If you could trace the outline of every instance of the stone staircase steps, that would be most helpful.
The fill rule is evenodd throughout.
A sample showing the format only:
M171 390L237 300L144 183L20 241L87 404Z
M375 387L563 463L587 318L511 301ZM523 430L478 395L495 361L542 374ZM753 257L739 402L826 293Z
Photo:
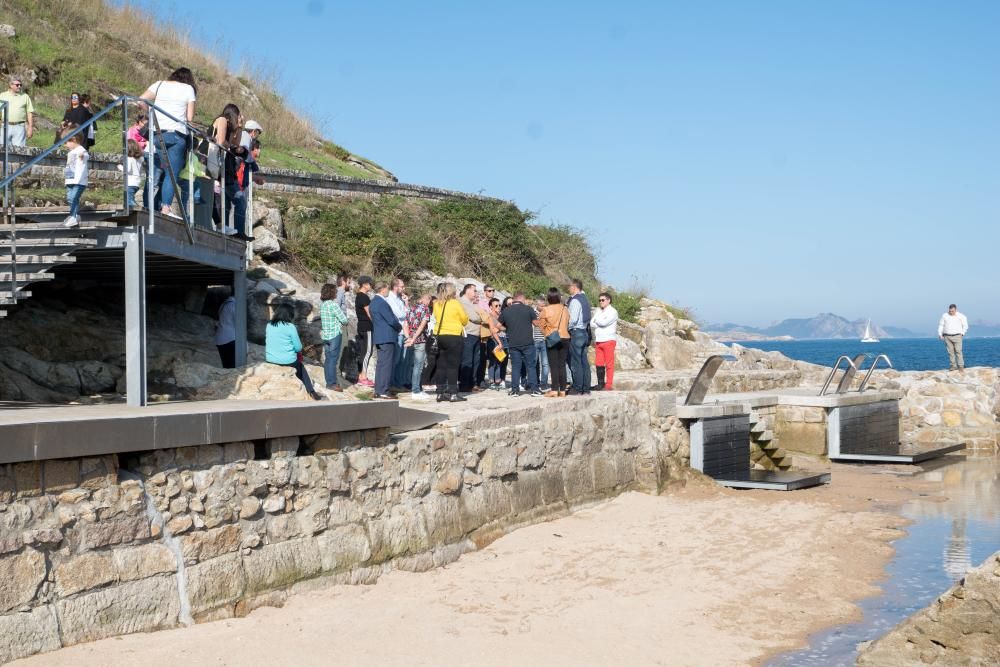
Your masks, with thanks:
M76 257L69 255L50 255L46 256L30 255L22 255L19 253L17 257L16 264L19 276L22 272L28 274L39 274L59 265L72 263L76 263ZM0 270L9 270L14 261L12 256L0 254Z
M751 410L749 414L752 461L754 465L765 470L786 470L790 468L791 464L787 453L774 442L774 433L770 426L768 418L761 415L755 410Z

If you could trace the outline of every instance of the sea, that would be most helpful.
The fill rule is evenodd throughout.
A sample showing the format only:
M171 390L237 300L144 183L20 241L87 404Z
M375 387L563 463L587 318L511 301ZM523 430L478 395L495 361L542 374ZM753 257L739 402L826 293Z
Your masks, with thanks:
M861 353L866 353L872 358L879 354L886 354L896 370L936 370L947 369L949 364L944 342L936 338L890 338L877 343L863 343L855 339L846 339L774 341L737 341L741 346L768 351L779 351L790 358L831 367L840 355L847 355L851 358ZM968 338L964 340L963 349L966 367L984 366L991 367L1000 366L1000 338Z

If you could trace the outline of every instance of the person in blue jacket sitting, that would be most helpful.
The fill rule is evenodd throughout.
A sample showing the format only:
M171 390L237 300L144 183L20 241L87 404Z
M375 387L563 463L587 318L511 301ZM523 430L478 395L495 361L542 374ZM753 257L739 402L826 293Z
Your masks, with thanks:
M323 396L316 392L310 378L303 365L301 353L303 346L294 323L294 307L287 303L279 303L274 309L272 318L266 327L265 336L265 347L266 361L278 365L295 367L296 375L303 384L307 394L315 400L322 400Z
M372 300L369 308L373 325L373 343L376 347L378 352L375 379L375 398L389 399L394 398L389 391L396 359L398 333L402 330L402 325L386 299L389 288L388 284L381 282L375 288L376 296Z

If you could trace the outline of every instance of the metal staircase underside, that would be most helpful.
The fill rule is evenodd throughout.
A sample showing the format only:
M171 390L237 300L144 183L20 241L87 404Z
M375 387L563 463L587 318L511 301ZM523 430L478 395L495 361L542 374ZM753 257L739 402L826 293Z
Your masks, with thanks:
M0 317L6 317L10 308L31 297L30 287L34 284L52 280L55 276L51 271L58 266L76 263L75 252L98 245L93 235L100 229L118 227L118 222L112 219L122 212L114 210L98 211L92 210L81 213L79 227L69 228L62 226L68 211L57 208L27 208L17 210L16 231L9 220L0 225Z

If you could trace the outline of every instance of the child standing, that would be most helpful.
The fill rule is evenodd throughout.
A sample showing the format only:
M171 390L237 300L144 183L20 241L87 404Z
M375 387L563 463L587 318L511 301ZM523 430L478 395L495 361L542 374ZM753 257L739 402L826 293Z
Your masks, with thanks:
M125 167L126 175L127 200L129 208L136 208L137 205L135 197L141 184L143 150L136 141L129 139L127 145L127 154Z
M89 154L82 144L85 138L76 135L67 140L66 145L69 151L64 172L67 199L70 209L69 215L64 222L64 227L72 228L79 226L79 211L80 201L89 181ZM75 131L79 126L72 123L68 123L63 126L63 135Z

